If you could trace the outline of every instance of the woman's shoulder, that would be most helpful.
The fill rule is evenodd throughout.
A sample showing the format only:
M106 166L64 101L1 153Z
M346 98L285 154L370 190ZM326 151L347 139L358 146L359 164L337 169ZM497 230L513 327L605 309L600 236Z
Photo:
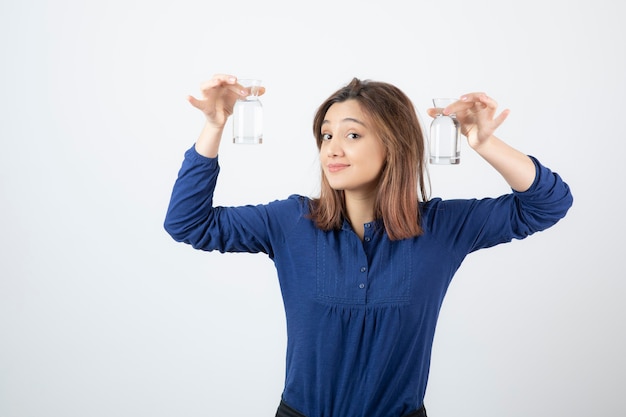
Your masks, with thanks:
M474 198L468 198L464 199L460 198L450 199L444 199L440 197L434 197L424 202L420 202L420 209L422 213L426 213L445 209L449 210L456 209L462 209L468 205L470 205L478 199Z
M289 211L291 212L296 211L300 214L305 214L309 213L310 209L309 210L311 198L300 194L290 194L287 198L279 199L274 200L267 204L267 206L270 210L282 212Z
M424 223L427 224L433 222L442 221L446 224L450 219L465 218L471 213L484 208L484 211L488 212L505 200L513 197L512 193L508 195L505 194L498 197L468 198L462 198L446 199L438 197L429 199L428 201L420 203L420 212Z

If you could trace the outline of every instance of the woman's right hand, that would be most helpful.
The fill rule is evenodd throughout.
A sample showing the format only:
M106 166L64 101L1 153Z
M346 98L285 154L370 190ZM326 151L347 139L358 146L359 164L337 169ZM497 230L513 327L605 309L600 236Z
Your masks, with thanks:
M206 118L208 124L217 129L222 130L228 118L233 112L234 104L238 98L246 97L248 93L242 85L238 84L236 76L225 74L215 74L209 81L205 82L201 85L202 98L199 99L192 96L188 96L188 101L195 107L203 112ZM259 93L260 96L265 92L265 88L261 87Z
M199 99L192 96L188 96L188 100L193 106L202 111L206 118L206 123L195 145L196 151L200 154L207 157L213 157L217 156L223 130L228 118L233 112L234 105L237 99L246 97L248 93L244 87L238 83L236 76L225 74L216 74L208 81L201 85L202 98ZM265 87L260 87L258 94L261 95L265 92Z

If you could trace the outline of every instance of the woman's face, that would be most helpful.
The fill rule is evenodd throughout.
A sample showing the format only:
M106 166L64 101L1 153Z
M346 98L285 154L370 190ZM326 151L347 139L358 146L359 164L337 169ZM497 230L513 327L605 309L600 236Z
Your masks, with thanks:
M379 177L386 160L386 150L377 134L373 131L369 118L363 112L359 103L355 100L349 100L333 104L328 110L322 125L322 141L320 149L320 159L324 175L333 189L343 190L347 193L357 193L365 196L375 191L377 186Z

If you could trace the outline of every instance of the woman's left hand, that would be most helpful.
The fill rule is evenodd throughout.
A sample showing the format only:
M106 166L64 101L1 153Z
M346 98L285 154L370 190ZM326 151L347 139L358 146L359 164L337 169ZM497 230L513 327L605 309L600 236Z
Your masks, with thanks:
M442 110L445 115L455 114L461 126L461 133L467 137L469 145L475 149L485 142L493 135L495 131L509 115L508 108L496 116L497 102L482 92L464 94L460 99ZM427 113L433 117L437 114L437 109L429 109Z

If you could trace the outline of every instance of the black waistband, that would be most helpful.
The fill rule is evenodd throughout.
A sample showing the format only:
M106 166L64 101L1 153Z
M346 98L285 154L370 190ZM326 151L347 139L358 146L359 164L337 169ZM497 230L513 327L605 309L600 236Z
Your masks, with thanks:
M276 415L276 417L307 417L290 407L285 403L281 399Z
M283 401L281 400L275 417L307 417L289 406ZM402 417L427 417L426 410L423 404L419 409L415 411L405 415Z

